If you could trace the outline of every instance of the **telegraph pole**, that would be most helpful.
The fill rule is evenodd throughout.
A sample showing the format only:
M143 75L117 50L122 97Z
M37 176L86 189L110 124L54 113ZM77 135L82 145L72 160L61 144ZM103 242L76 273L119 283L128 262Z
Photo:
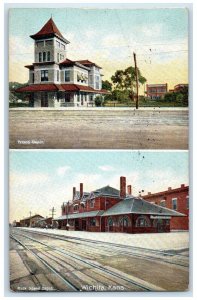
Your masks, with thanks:
M138 71L137 67L136 54L137 53L133 52L134 62L135 66L135 70L136 84L136 109L138 109L139 103L139 98L138 83Z
M55 214L56 211L54 207L53 206L51 210L50 208L52 219L53 219L56 213Z

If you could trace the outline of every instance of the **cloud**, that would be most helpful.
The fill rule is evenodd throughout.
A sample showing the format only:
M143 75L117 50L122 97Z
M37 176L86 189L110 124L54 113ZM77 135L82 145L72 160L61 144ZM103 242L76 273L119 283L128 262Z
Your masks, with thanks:
M99 166L98 168L103 171L113 171L114 169L115 168L109 165L102 165L104 166Z
M63 167L59 167L57 170L57 174L61 177L65 175L71 168L70 166L61 166Z

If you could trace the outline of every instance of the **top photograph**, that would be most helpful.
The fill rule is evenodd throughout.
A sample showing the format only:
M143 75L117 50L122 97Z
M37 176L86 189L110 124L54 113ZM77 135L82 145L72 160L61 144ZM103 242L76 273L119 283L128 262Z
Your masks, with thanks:
M9 10L9 129L9 149L174 149L187 150L189 142L189 102L192 101L189 97L188 63L189 59L188 38L189 11L185 8L126 9L60 8L14 8Z

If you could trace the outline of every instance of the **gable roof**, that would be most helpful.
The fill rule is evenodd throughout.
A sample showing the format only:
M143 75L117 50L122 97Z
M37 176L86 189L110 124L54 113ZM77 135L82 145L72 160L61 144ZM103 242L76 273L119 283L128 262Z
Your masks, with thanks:
M184 214L182 214L173 210L165 208L160 206L146 201L141 198L131 197L126 197L126 198L113 206L103 213L103 216L117 215L130 213L135 214L145 214L152 215L171 216L184 216Z
M66 43L70 43L69 41L65 39L59 30L51 17L47 22L37 33L30 36L32 39L36 40L41 39L47 37L52 37L56 36L62 40Z

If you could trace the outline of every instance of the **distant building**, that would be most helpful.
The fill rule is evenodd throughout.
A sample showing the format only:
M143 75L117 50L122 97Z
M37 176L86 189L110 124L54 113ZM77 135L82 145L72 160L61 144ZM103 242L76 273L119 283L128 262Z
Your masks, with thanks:
M36 224L39 220L44 219L41 215L37 214L35 215L34 215L30 217L25 218L20 220L20 227L35 227Z
M66 39L63 36L55 24L51 17L48 21L37 33L30 36L34 41L34 60L33 64L25 66L29 71L29 82L28 86L22 87L15 90L18 93L25 93L29 95L30 106L35 107L56 107L79 106L83 106L94 105L96 96L101 95L108 94L108 91L102 89L102 76L101 72L102 68L95 63L88 60L71 60L67 58L67 46L70 42Z
M142 196L146 201L168 208L184 214L186 216L178 217L180 218L174 217L171 219L170 224L171 230L188 230L189 228L189 187L182 184L180 187L173 189L169 186L168 190L156 193L148 193L148 195Z
M179 92L183 90L184 88L188 88L188 84L178 84L174 86L174 92Z
M153 204L139 197L132 196L132 186L130 185L126 186L126 177L120 176L120 189L117 189L109 186L109 185L90 192L83 192L83 183L80 183L80 191L76 191L75 186L73 189L73 196L72 200L63 203L62 208L62 215L55 219L58 223L60 229L78 230L100 232L114 232L137 233L145 233L170 232L170 222L171 218L184 216L182 214L174 210L173 210Z
M156 100L163 99L165 94L168 92L168 85L167 83L165 84L148 84L146 85L146 89L147 97L153 100Z

